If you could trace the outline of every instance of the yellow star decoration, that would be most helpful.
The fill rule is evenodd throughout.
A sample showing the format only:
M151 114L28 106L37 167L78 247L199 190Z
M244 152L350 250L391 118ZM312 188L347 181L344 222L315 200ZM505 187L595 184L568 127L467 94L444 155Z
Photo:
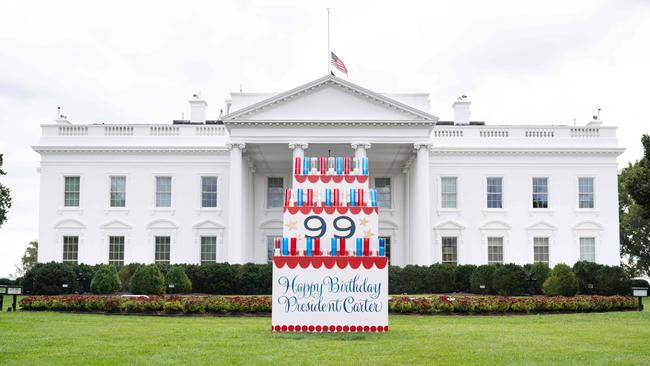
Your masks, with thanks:
M291 219L284 225L290 230L295 230L297 222L295 220Z
M372 233L371 229L366 230L368 231L364 231L364 238L373 238L371 237L375 235L376 234Z
M368 224L368 220L364 217L362 217L359 222L360 222L361 227L362 226L366 226Z

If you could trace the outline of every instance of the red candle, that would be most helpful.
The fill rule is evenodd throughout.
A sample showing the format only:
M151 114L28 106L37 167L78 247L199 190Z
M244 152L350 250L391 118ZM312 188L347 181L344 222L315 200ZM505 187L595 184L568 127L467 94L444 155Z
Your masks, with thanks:
M281 238L275 238L274 241L274 248L276 249L280 249L281 245Z
M291 189L287 188L286 190L285 188L285 196L284 205L285 207L289 207L290 203L291 195Z
M301 161L301 157L296 157L295 159L295 163L294 174L296 175L300 175L301 173L301 167L302 169Z
M339 255L343 256L347 256L346 249L346 239L344 238L339 238Z
M346 156L345 158L344 156L344 174L346 174L346 175L350 174L350 157Z
M307 206L313 206L313 189L309 188L311 189L307 189Z
M339 189L337 188L336 187L333 191L333 206L339 206Z
M318 237L314 238L314 251L315 255L321 255L320 250L320 239L321 238Z
M322 175L326 175L327 166L327 162L326 157L321 156L320 159L320 165L319 163L320 173Z
M290 241L290 253L292 256L296 256L297 254L297 249L296 251L297 243L297 239L296 237L292 237Z
M363 255L365 256L369 256L370 254L370 238L364 238L363 241Z
M364 193L363 189L359 188L358 190L357 188L357 205L360 206L365 206L364 199Z

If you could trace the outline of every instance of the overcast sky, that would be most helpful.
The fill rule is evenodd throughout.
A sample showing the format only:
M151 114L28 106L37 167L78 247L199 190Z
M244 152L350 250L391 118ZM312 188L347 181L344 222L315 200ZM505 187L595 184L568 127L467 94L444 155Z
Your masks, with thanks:
M650 1L402 1L232 1L208 2L78 1L0 1L0 153L4 153L4 169L7 173L0 181L11 188L14 202L7 221L0 229L0 277L13 273L28 242L38 238L39 156L30 147L38 142L41 123L52 123L59 105L73 123L168 123L188 112L187 99L197 91L209 102L208 118L216 118L229 91L260 92L284 91L327 74L327 36L326 7L331 7L331 49L346 63L351 81L378 92L428 92L431 96L431 113L445 120L452 119L451 102L462 93L472 98L472 120L484 120L489 124L561 124L586 123L599 107L606 125L618 125L619 143L628 150L618 158L620 167L641 157L640 134L650 132L645 116L649 100L650 72Z

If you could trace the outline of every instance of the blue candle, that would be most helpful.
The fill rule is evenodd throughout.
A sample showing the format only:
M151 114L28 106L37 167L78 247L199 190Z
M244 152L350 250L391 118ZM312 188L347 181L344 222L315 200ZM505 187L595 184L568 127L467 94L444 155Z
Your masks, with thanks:
M337 254L337 239L334 237L332 237L331 240L331 251L330 255L332 256L336 256Z
M377 206L377 202L376 193L377 195L376 189L371 189L370 192L370 198L372 208Z
M330 188L326 188L325 193L325 205L327 206L331 206L332 194L331 190Z
M306 157L306 155L303 159L303 175L308 175L309 173L309 169L310 161L309 157Z
M307 237L306 240L306 255L308 256L312 256L312 240L314 240L310 237Z
M356 201L355 197L356 189L352 188L350 188L349 199L349 206L354 206L356 205Z
M337 175L341 175L343 172L343 157L336 157L336 173Z
M368 158L366 157L362 157L361 160L362 166L361 171L362 169L362 175L368 175Z
M302 206L303 204L303 190L304 189L301 188L297 189L296 196L297 196L296 203L297 206Z
M384 237L380 237L379 240L379 256L385 256L385 239Z
M363 238L356 238L356 255L358 256L362 256L362 252Z
M288 245L288 239L287 237L283 237L282 240L282 255L286 255L285 256L289 254Z

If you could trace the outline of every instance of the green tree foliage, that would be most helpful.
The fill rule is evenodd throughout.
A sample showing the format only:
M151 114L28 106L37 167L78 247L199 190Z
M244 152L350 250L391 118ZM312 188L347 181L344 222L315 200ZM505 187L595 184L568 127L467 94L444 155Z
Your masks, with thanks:
M112 294L118 291L121 287L121 283L115 265L101 265L95 273L90 284L90 288L92 293L99 294Z
M0 228L7 219L7 214L10 207L11 209L12 202L10 194L10 189L0 183ZM2 170L3 160L3 156L4 155L0 154L0 175L5 175L6 173Z
M130 292L134 294L148 294L161 295L165 293L165 279L159 268L154 263L149 265L142 265L137 268L130 281Z
M642 159L633 164L629 164L619 175L618 180L621 254L627 261L627 268L632 275L643 275L650 276L650 135L645 135L641 138L644 149L644 155Z
M21 264L17 268L17 276L24 276L37 262L38 245L38 241L31 241L26 249L24 254L21 259Z
M503 296L520 295L524 294L526 286L526 280L527 278L526 273L522 266L510 263L500 266L494 271L493 282L493 288L496 293Z
M578 287L578 281L572 269L568 265L562 264L557 264L550 273L543 285L543 290L546 295L551 296L573 296L577 293Z
M166 281L168 288L167 288L169 293L190 293L192 289L192 284L183 267L181 266L174 266L170 268L166 275ZM168 286L173 284L173 287Z

